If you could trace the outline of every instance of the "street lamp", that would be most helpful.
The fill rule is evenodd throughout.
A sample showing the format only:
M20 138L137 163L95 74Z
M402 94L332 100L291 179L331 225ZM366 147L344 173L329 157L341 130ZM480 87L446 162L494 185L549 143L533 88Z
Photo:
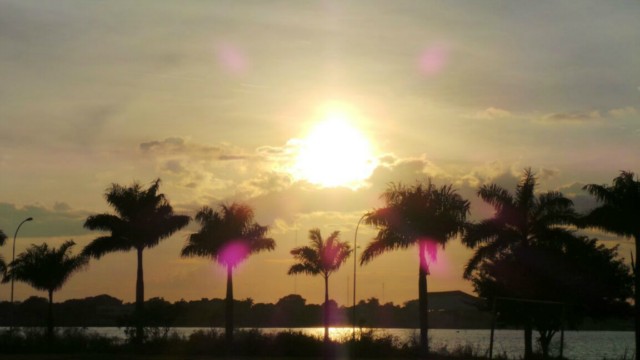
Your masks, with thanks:
M357 250L357 237L358 229L360 224L367 214L363 214L359 220L356 227L354 237L354 257L353 280L353 304L352 313L353 317L352 321L353 321L352 337L355 342L356 317L356 270L357 258L356 254Z
M16 239L18 232L20 228L25 222L32 221L33 219L34 218L30 217L22 221L17 228L14 234L13 244L12 261L12 263L15 259L15 249ZM12 276L11 283L11 297L10 301L13 306L14 294L14 279Z

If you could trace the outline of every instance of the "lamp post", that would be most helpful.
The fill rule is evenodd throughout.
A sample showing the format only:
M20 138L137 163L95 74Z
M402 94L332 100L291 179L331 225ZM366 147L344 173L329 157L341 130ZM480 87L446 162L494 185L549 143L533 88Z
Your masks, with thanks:
M354 257L353 280L353 304L352 313L353 318L352 320L353 322L352 337L355 342L356 317L356 280L357 258L356 254L357 250L357 235L359 226L363 219L365 218L366 214L363 214L359 220L356 227L354 237Z
M15 247L17 235L20 228L25 222L32 221L33 219L34 218L30 217L22 221L17 228L14 234L13 244L12 259L12 263L15 259ZM13 306L14 294L14 279L12 276L11 283L11 292L10 301Z

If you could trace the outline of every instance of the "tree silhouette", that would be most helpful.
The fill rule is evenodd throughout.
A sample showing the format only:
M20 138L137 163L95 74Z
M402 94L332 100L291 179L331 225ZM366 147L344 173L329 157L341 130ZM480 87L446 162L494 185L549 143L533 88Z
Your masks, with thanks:
M4 274L6 271L6 267L7 269L6 263L1 254L0 256L0 272ZM5 233L0 229L0 246L3 246L6 241L7 237Z
M427 276L429 272L429 262L437 260L437 249L438 245L444 246L449 239L463 232L470 204L465 200L449 185L438 188L429 180L426 184L419 183L413 186L407 186L400 184L391 184L382 196L386 203L385 207L373 211L365 215L365 222L378 228L378 232L374 240L368 244L361 256L361 264L367 263L377 256L388 251L407 248L414 245L418 246L419 262L419 308L421 357L427 357L429 352L428 337Z
M84 248L83 254L99 259L104 255L111 252L135 250L137 254L137 267L135 313L136 336L135 341L141 344L143 337L144 279L143 274L143 250L154 247L162 240L169 237L176 232L188 225L190 217L182 215L176 215L164 194L159 193L160 179L156 179L146 190L137 181L127 187L116 184L112 184L106 191L105 196L106 201L115 210L116 215L106 213L90 216L86 220L84 226L89 229L110 232L110 235L102 236L95 239Z
M520 324L527 318L540 335L538 339L544 358L548 358L551 339L562 325L563 320L568 321L571 327L578 326L584 317L599 318L628 315L629 305L626 300L632 295L632 280L628 268L618 256L616 247L608 248L593 239L575 236L558 239L545 239L526 247L516 247L507 254L492 260L482 262L472 279L475 290L480 297L487 298L490 304L498 297L528 300L535 299L539 303L502 301L498 309L501 321L512 324Z
M48 292L48 300L47 333L50 340L53 336L53 293L61 288L72 274L86 266L88 262L88 258L82 254L74 256L70 255L70 250L76 244L71 240L64 242L58 249L50 248L45 242L41 245L33 245L23 253L19 254L13 262L9 264L9 269L2 282L8 282L12 279L24 282L30 285L36 289Z
M634 283L635 323L635 337L636 359L640 359L640 312L637 304L640 304L640 269L638 264L637 257L640 252L640 183L633 172L622 171L618 177L614 178L612 186L592 184L587 185L583 188L596 198L602 204L591 211L582 219L581 226L595 228L621 236L634 238L636 259L633 265Z
M191 257L196 256L212 258L219 264L225 267L227 271L227 282L225 304L225 333L229 346L233 340L233 284L232 277L233 269L252 254L267 250L273 250L275 246L275 240L266 237L269 227L260 225L254 221L254 212L248 205L234 203L230 205L220 205L219 212L204 206L196 215L195 219L199 222L201 227L199 231L190 235L180 254L184 257Z
M469 226L463 238L463 243L476 251L465 266L464 277L470 279L484 261L492 261L513 251L519 247L529 247L540 241L547 239L554 239L559 240L573 237L572 233L565 228L558 226L575 223L576 217L572 201L564 197L561 193L552 191L536 196L535 191L537 183L534 173L529 169L525 169L513 195L501 186L494 184L482 186L478 191L478 196L495 208L495 213L493 217ZM530 319L524 319L525 335L525 359L530 359L532 355L532 324Z
M329 336L328 332L329 324L329 297L328 288L329 276L340 268L341 265L345 263L352 251L349 244L339 239L339 231L334 231L326 240L322 238L320 230L316 228L309 231L309 238L311 245L294 248L291 253L297 262L291 266L288 272L289 275L297 274L320 275L323 277L325 285L325 298L323 306L324 340L326 345L329 341Z

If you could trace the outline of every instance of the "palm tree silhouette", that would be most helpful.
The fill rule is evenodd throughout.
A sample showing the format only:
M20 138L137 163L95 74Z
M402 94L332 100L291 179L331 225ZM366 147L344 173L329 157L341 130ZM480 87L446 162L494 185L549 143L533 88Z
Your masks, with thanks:
M252 254L267 250L273 250L275 246L275 240L266 237L269 227L260 225L254 221L254 212L248 205L234 203L230 205L220 205L219 212L205 206L196 214L195 219L200 223L201 227L199 231L190 235L181 252L182 257L200 256L213 259L227 269L227 280L225 306L225 333L228 344L233 342L233 283L232 279L233 269Z
M137 268L135 314L136 335L135 341L141 344L143 337L143 319L144 293L143 264L143 250L154 247L163 239L167 238L187 225L190 220L189 216L174 214L173 209L163 193L159 193L160 178L152 182L148 189L144 189L139 183L135 182L128 188L114 183L106 190L105 197L107 203L115 210L116 215L106 213L90 216L86 220L84 226L89 229L110 232L110 235L102 236L95 239L84 248L83 254L99 259L104 255L111 252L136 250L137 256Z
M329 326L329 302L328 283L330 274L338 270L342 264L344 264L350 255L352 250L347 242L340 241L339 236L339 231L335 231L325 240L323 240L320 230L316 228L309 231L309 239L312 245L294 248L291 252L297 263L291 266L288 272L289 275L297 274L320 275L324 278L325 288L325 299L323 308L324 340L326 345L329 340L328 330Z
M53 293L61 288L73 273L81 269L86 266L88 262L88 258L82 254L74 256L70 255L70 250L76 244L71 240L63 243L58 249L49 247L46 243L39 245L33 245L23 253L19 254L13 262L9 264L9 268L7 273L3 280L4 284L12 279L24 282L30 285L36 289L48 292L48 301L47 334L50 340L53 336Z
M478 191L478 196L495 208L495 215L476 224L469 225L462 240L465 245L475 250L474 254L467 263L464 272L464 277L470 279L484 261L488 261L509 253L519 247L526 247L547 239L571 239L574 235L567 229L558 226L575 224L576 218L572 201L566 198L559 192L552 191L535 196L537 181L533 172L529 168L524 171L513 195L497 184L483 185ZM532 355L532 325L530 321L525 321L525 359L530 359Z
M636 261L632 262L634 278L634 303L640 305L640 269L638 264L637 257L640 252L640 182L635 176L633 172L621 171L620 175L613 179L612 186L592 184L583 187L602 204L588 213L581 221L581 227L588 227L595 228L621 236L634 238ZM640 359L640 310L636 304L635 316L635 335L636 359Z
M378 228L378 232L373 241L368 244L361 256L361 264L366 264L375 257L388 251L407 248L414 245L418 245L419 261L419 308L421 356L425 357L429 354L428 336L427 276L429 272L429 260L435 261L437 256L437 245L444 246L447 241L463 231L470 204L452 189L451 185L438 188L430 180L425 184L419 183L413 186L407 186L400 184L391 184L381 197L385 200L386 206L365 214L365 222Z

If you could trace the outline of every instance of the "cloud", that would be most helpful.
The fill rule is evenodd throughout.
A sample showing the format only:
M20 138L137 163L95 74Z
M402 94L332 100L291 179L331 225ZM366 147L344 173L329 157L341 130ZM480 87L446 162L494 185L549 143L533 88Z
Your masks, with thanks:
M635 107L629 106L625 107L608 110L608 114L616 118L620 118L633 116L638 114L638 110Z
M225 144L218 146L214 146L195 143L180 137L169 137L163 140L144 142L139 145L140 150L145 154L149 154L157 156L176 156L187 155L198 159L213 160L242 160L252 157L250 154L244 153L238 148Z
M565 195L565 196L573 201L575 210L579 213L583 214L595 208L598 204L595 198L589 194L586 190L583 190L583 188L586 184L579 182L575 182L570 184L563 186L558 189L556 189Z
M84 221L91 213L81 210L74 210L67 203L56 202L51 209L40 205L30 205L18 208L15 204L7 203L0 203L0 226L6 234L13 234L20 222L31 216L34 220L24 225L20 230L21 236L28 237L48 237L75 236L87 234L89 231L83 228Z
M514 115L510 111L503 109L494 107L490 107L483 110L476 112L469 117L476 119L497 119L509 117Z
M596 110L592 111L586 112L579 111L575 112L552 113L544 116L539 121L548 122L561 122L576 123L591 122L596 121L604 119L603 118L600 112Z
M537 120L544 122L569 123L577 123L596 122L614 118L627 118L638 114L638 110L632 106L627 106L625 107L616 108L600 111L602 110L581 111L552 113L545 115Z

